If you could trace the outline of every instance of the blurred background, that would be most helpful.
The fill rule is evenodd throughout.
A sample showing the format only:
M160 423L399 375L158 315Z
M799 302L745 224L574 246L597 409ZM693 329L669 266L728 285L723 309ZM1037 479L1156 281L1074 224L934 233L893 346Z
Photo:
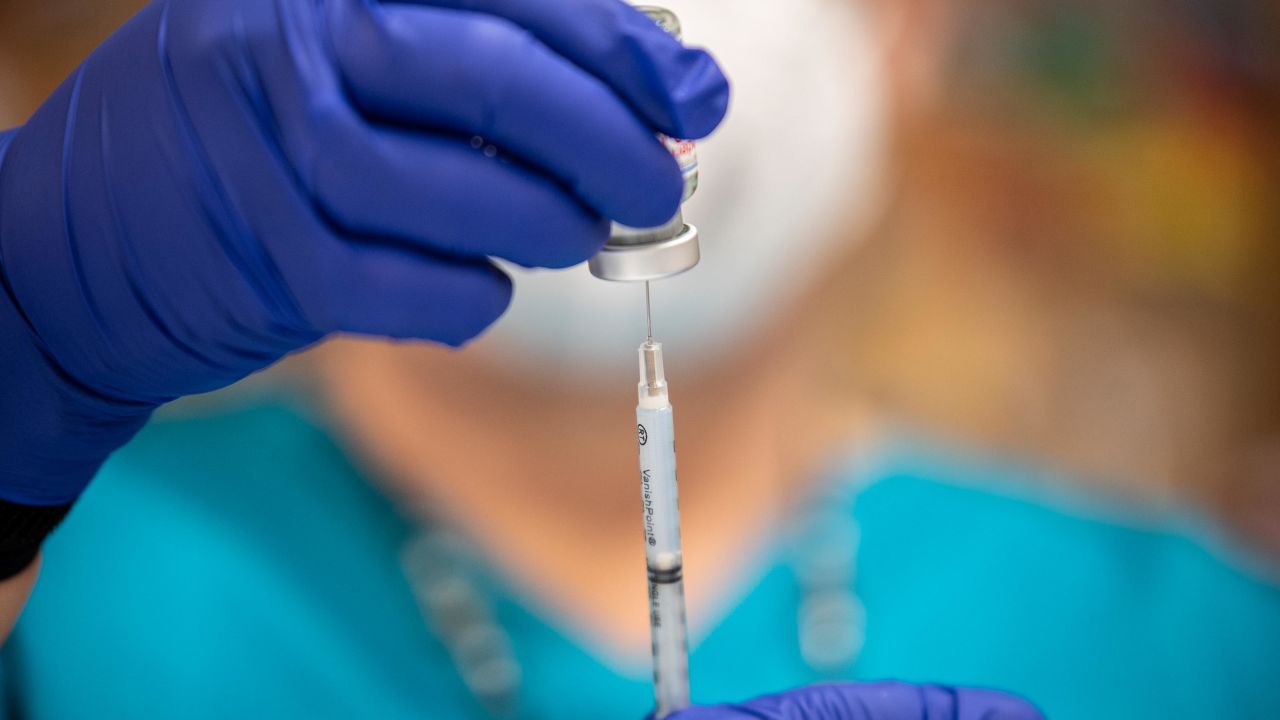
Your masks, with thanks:
M1265 638L1280 577L1280 64L1280 5L1247 0L829 0L865 3L887 42L892 114L885 210L849 240L800 309L776 324L760 345L784 338L821 362L777 361L808 393L815 384L841 433L922 436L1023 469L998 475L1020 486L1045 485L1082 499L1089 518L1118 508L1125 528L1151 518L1210 518L1211 552L1265 580L1220 571L1194 547L1052 516L913 491L871 499L862 527L838 524L836 555L865 539L857 571L866 607L846 597L869 640L856 677L882 673L942 681L995 678L1092 719L1104 707L1122 717L1154 691L1187 715L1226 699L1271 717L1274 661ZM386 653L366 624L386 614L390 638L411 637L374 584L349 586L318 562L308 598L271 591L334 533L328 514L298 543L270 512L256 525L244 507L276 507L267 497L293 478L301 507L315 512L314 481L346 467L328 451L276 460L277 415L231 427L210 423L153 431L98 496L61 529L26 617L30 642L11 653L34 679L55 678L104 636L112 666L134 651L146 691L172 665L173 647L138 642L152 628L134 597L99 579L98 537L128 548L180 547L156 575L193 573L182 589L258 618L273 629L294 627L300 643L252 641L274 677L286 652L327 634L295 621L309 601L337 598L370 613L335 624L371 648L349 677L385 679ZM615 438L554 457L540 474L520 451L576 436L545 421L547 407L590 399L579 420L605 427L631 411L630 374L612 406L544 380L510 403L472 356L430 347L342 340L212 396L182 400L165 415L193 414L288 384L339 407L354 460L366 462L389 495L437 477L485 478L467 443L522 445L487 475L506 479L501 503L469 494L486 482L457 482L459 515L533 557L564 555L561 579L582 576L584 605L634 600L637 646L648 652L641 579L632 568L634 488L597 480L594 465L634 473L629 419ZM139 0L0 0L0 128L19 125L82 59L142 4ZM722 582L694 557L750 555L710 520L747 517L734 503L801 485L749 486L730 467L702 473L724 483L699 487L692 452L682 452L682 507L691 567L707 588ZM265 502L228 501L215 544L159 543L119 524L111 493L169 520L172 534L194 530L224 488ZM789 606L743 619L720 656L755 691L790 675L756 681L755 631L804 614ZM701 440L690 429L729 427L721 397L743 394L726 372L721 384L681 407L683 438ZM460 448L457 468L422 454L434 422L451 427L466 419L470 435L435 435ZM152 583L145 561L132 582L164 612L181 606L164 576ZM259 483L251 462L227 461L221 443L263 452L271 479ZM522 482L525 477L556 477L566 464L587 478L579 485ZM505 565L548 579L552 571L514 552ZM944 469L945 482L978 484L990 473ZM178 627L208 631L202 615L172 611ZM429 694L432 674L403 673L412 689ZM599 567L625 567L635 586L609 581ZM395 553L368 552L358 566L375 571ZM823 422L790 426L788 434L822 436ZM648 702L648 678L643 670L628 691ZM620 685L580 681L605 699ZM785 377L768 397L799 396ZM699 670L703 683L717 664L714 647ZM322 669L343 658L303 652ZM754 539L759 527L742 521L735 528ZM1218 529L1238 542L1219 547ZM530 663L532 677L554 663ZM397 564L388 588L403 585ZM84 677L107 677L87 664Z
M1074 477L1157 504L1188 502L1216 507L1274 554L1280 554L1280 283L1280 147L1275 129L1280 102L1280 18L1274 3L1238 1L1112 2L1010 2L982 0L939 15L943 74L926 90L937 101L901 128L904 158L899 201L884 242L868 247L864 288L848 307L860 338L850 356L848 381L887 409L980 444L1012 450L1070 469Z
M825 339L836 362L832 389L887 414L961 441L1049 463L1081 481L1154 507L1191 503L1218 511L1249 541L1280 558L1280 248L1280 143L1280 14L1273 3L1232 0L1142 1L973 0L960 9L941 2L915 2L899 21L908 37L894 64L905 112L897 116L893 208L830 295L840 330ZM90 49L140 5L136 0L66 0L36 3L0 0L0 127L18 125Z

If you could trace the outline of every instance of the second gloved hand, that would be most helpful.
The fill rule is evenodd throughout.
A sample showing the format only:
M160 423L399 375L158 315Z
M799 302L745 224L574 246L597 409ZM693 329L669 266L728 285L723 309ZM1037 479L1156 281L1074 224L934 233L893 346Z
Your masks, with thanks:
M10 538L0 527L0 576L33 555L47 519L22 516L23 507L66 509L109 453L132 437L155 407L180 396L220 388L336 331L462 344L494 321L510 302L510 281L488 259L496 256L527 266L566 267L586 260L605 242L610 219L634 225L659 225L675 213L683 187L679 170L654 133L694 138L710 134L725 114L728 84L708 54L681 46L644 16L617 0L433 0L382 4L367 0L164 0L151 4L99 48L19 130L0 135L0 525L19 528Z
M736 704L697 707L669 715L667 720L1043 720L1043 715L1031 704L1017 697L989 690L911 684L900 682L874 682L817 685Z

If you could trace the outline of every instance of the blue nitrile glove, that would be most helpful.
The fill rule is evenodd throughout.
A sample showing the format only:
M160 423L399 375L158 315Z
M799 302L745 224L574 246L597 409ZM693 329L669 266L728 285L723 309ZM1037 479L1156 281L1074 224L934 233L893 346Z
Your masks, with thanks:
M740 704L695 707L668 716L668 720L1043 720L1043 715L1027 701L997 691L890 682L817 685L764 697Z
M606 240L609 218L635 226L661 224L676 212L683 187L679 169L654 132L695 139L711 132L726 113L728 83L707 53L680 45L643 15L618 0L426 0L393 4L363 0L166 0L147 7L89 57L25 125L0 141L0 574L12 574L31 560L40 540L82 490L105 458L138 430L155 407L180 396L220 388L336 331L462 344L494 321L510 302L510 280L487 260L497 256L528 266L565 267L587 260Z

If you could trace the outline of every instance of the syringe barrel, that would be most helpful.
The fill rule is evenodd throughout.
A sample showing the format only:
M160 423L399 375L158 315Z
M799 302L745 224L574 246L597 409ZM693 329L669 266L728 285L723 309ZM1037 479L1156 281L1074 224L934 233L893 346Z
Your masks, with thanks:
M651 571L661 572L682 571L682 558L676 476L676 466L672 409L668 405L656 408L637 406L637 429L639 445L644 531L647 564Z
M649 406L643 393L637 411L637 422L643 505L643 521L648 578L656 710L655 716L658 720L689 705L688 650L683 580L683 562L679 520L673 414L663 388L661 406Z

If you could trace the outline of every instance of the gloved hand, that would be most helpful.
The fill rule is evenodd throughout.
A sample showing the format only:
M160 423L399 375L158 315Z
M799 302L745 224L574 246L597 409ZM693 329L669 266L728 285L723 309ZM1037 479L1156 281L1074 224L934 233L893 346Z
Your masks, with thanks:
M494 321L508 305L511 283L487 258L500 257L525 266L565 267L583 262L604 244L611 219L638 226L665 223L679 206L681 173L654 133L697 139L713 131L727 110L728 83L707 53L680 45L647 18L618 0L427 0L391 4L362 0L162 0L147 7L91 55L22 128L0 140L0 576L20 570L110 452L130 439L156 407L179 396L220 388L336 331L462 344Z
M696 707L667 716L669 720L1043 720L1043 715L1027 701L997 691L911 684L899 682L876 682L852 684L824 684L764 697L740 704Z

